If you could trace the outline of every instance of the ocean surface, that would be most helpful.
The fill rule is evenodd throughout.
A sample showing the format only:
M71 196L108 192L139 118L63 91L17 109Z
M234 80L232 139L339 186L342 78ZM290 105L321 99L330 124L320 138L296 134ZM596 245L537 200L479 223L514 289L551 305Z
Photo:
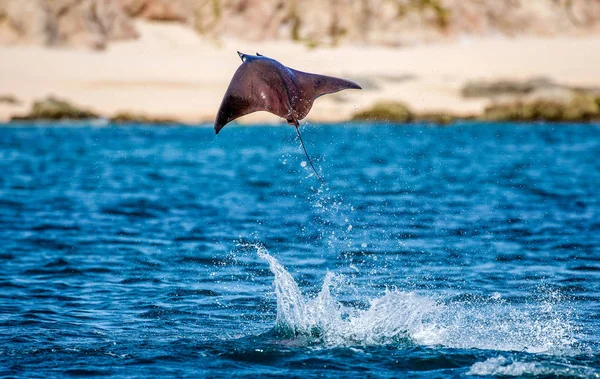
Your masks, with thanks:
M251 378L299 377L350 378L557 377L600 378L600 125L555 125L461 124L448 127L358 124L302 126L303 140L326 184L322 185L310 170L292 126L226 127L217 137L209 126L197 127L87 124L12 124L0 126L0 377L36 378L89 377L128 378L170 377Z

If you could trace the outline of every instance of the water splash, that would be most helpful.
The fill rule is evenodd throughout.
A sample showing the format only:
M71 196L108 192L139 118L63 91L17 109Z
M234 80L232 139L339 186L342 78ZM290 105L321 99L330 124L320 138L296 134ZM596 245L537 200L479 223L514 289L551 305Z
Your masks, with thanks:
M600 371L594 369L589 367L564 363L548 362L541 363L539 362L532 362L520 361L509 358L498 356L499 357L490 358L482 362L478 362L472 365L466 375L483 376L494 376L511 377L534 376L565 377L580 378L600 378Z
M325 345L376 344L383 344L405 339L409 336L425 344L436 343L429 338L438 335L435 325L424 321L427 316L435 314L438 306L434 301L411 293L389 291L382 297L372 300L368 309L353 308L342 305L331 293L331 287L342 282L341 277L328 272L325 277L321 290L316 297L307 299L301 292L295 280L280 263L263 249L259 248L258 255L269 263L270 268L275 276L274 284L277 301L277 311L276 326L285 333L318 337Z
M380 297L370 300L366 307L345 305L332 294L332 289L345 285L342 276L327 272L320 291L314 298L303 295L295 280L285 268L261 246L256 246L259 257L267 261L274 276L274 284L277 303L276 327L287 335L310 337L327 346L376 345L399 343L456 348L469 348L505 351L520 351L532 353L554 353L561 354L574 350L577 342L574 336L577 330L570 321L567 313L561 312L558 307L543 302L525 306L515 306L505 301L496 293L488 298L475 298L465 301L450 301L397 290L388 290Z

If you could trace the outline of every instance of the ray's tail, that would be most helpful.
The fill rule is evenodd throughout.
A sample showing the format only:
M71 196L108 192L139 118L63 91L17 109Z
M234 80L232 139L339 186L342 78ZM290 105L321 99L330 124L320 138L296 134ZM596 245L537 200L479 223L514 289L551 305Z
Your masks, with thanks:
M307 151L302 138L301 134L299 130L300 125L298 120L294 119L294 125L296 128L297 133L303 149L309 163L316 176L321 182L322 184L326 184L325 183L324 179L320 176L315 168L311 159Z

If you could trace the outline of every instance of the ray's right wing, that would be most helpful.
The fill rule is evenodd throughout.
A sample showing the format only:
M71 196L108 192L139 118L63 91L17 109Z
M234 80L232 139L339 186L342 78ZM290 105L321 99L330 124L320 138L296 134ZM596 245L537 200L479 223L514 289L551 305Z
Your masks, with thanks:
M272 64L266 60L246 60L236 71L225 94L217 114L214 128L216 135L228 123L242 116L258 111L266 111L285 118L289 112L290 106L286 88L280 75Z
M359 85L349 80L323 75L309 73L291 69L298 83L299 90L301 94L302 103L298 108L298 113L299 119L303 119L308 113L312 107L313 102L321 96L338 92L347 89L362 89Z

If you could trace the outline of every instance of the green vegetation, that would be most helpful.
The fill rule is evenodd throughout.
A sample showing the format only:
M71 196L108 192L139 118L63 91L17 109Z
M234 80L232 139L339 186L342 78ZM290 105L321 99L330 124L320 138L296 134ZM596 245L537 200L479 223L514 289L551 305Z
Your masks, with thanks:
M530 93L540 89L555 87L559 87L549 79L542 77L523 81L502 80L496 81L475 81L469 82L462 88L461 92L462 96L468 98L489 97L509 95L522 95Z
M13 95L7 94L0 94L0 103L8 104L13 105L17 105L21 104L21 101Z
M428 10L432 10L436 16L437 24L440 29L445 29L450 25L451 14L450 10L444 7L439 0L411 0L406 4L398 3L398 17L401 18L405 17L410 12L416 11L421 14Z
M382 101L374 104L372 108L356 113L352 116L352 120L367 121L381 121L398 122L402 123L406 122L410 122L414 120L414 115L410 109L404 104L400 102L388 101Z
M147 123L162 124L166 124L177 123L173 120L164 118L150 117L146 115L127 111L123 111L116 114L110 118L111 122L118 123Z
M562 85L546 78L535 78L524 81L478 81L467 83L462 90L462 95L467 98L490 98L492 102L477 119L488 121L548 121L552 122L569 121L581 121L600 120L600 88L585 88Z
M306 40L306 45L307 49L312 50L317 48L318 46L319 48L319 42L314 40L308 40L307 42Z
M216 20L219 20L221 17L222 12L221 9L221 4L220 0L211 0L213 14Z
M308 37L304 39L301 35L302 20L298 13L297 2L294 0L289 3L289 11L285 20L291 24L290 35L291 41L304 43L308 49L314 49L320 46L324 41ZM334 17L337 15L333 14L334 18L328 28L327 33L331 41L331 46L336 46L340 41L348 32L345 28L341 27L337 18Z
M288 15L288 19L291 23L291 32L290 38L291 36L292 41L300 41L301 39L300 34L301 20L298 14L296 2L297 1L293 0L290 5L290 9Z
M89 119L98 118L98 115L88 110L77 107L66 101L50 96L48 98L34 102L32 107L30 113L24 116L16 116L11 119L15 120L51 120L74 119Z
M110 118L111 121L117 123L143 123L150 122L149 118L145 115L124 111L116 114Z
M591 95L578 93L574 95L569 101L563 102L551 99L537 99L528 101L523 99L518 99L509 103L495 104L487 107L484 112L479 118L486 121L551 121L555 122L562 121L583 121L600 120L600 98Z
M458 120L474 120L498 122L527 122L536 121L559 122L581 122L600 121L600 89L588 88L571 88L550 82L544 79L536 79L522 82L503 81L488 83L469 83L463 90L463 94L467 97L489 97L492 101L481 114L472 116L461 116L442 111L418 114L414 112L404 104L396 101L383 101L375 103L371 108L357 113L352 116L352 120L383 121L404 123L411 122L429 122L443 125L452 123Z
M443 112L433 112L418 114L415 119L419 122L433 123L440 125L445 125L452 124L460 118L453 114L447 112Z
M332 22L329 27L329 30L328 30L331 41L332 46L336 46L339 42L348 32L346 29L340 26L339 21L336 16Z
M404 104L400 102L390 101L382 101L374 104L371 108L354 114L351 119L357 121L373 121L384 122L407 123L417 122L432 123L440 125L446 125L452 123L461 118L450 113L442 111L419 114L413 112Z
M212 14L212 21L205 24L203 23L204 19L202 12L202 7L197 7L195 10L195 20L194 27L199 34L204 34L208 32L212 29L216 27L222 16L222 5L220 0L206 0L211 2L210 3Z
M439 0L417 0L417 5L420 9L422 11L429 9L433 10L436 14L438 26L443 29L445 29L449 26L450 18L450 11L442 6Z

